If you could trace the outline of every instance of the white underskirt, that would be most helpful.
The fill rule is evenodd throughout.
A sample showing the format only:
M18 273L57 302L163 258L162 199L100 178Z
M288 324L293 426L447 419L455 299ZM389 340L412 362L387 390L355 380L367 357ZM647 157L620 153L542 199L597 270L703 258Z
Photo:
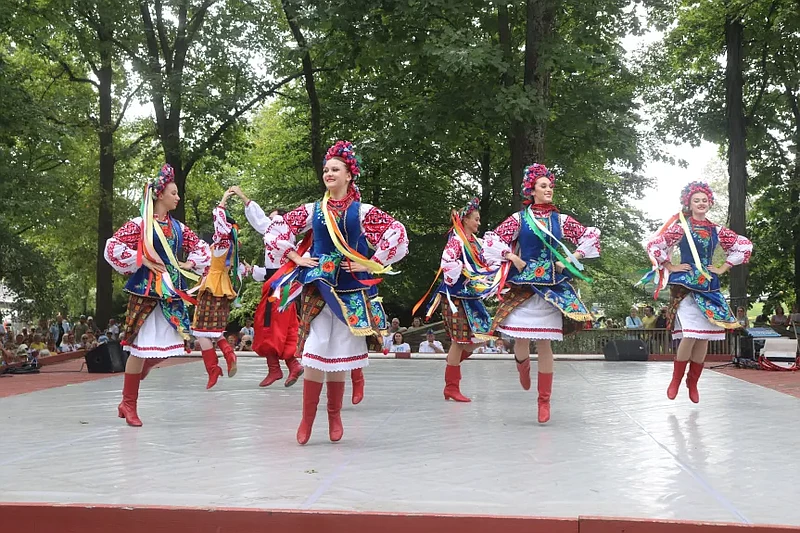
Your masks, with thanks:
M689 294L683 298L678 307L677 314L672 334L673 339L680 339L684 337L705 340L725 340L725 329L709 321L695 301L693 295Z
M535 294L523 303L517 306L497 328L498 331L514 338L523 338L541 340L554 340L559 341L563 340L563 316L560 310L537 294Z
M336 317L327 304L326 304L318 316L312 320L308 338L305 343L302 358L303 366L327 372L347 371L368 366L369 362L366 337L359 337L352 334L348 326Z
M131 344L122 346L124 350L137 357L144 358L162 358L186 355L184 341L180 334L171 326L164 316L160 307L156 306L148 316Z

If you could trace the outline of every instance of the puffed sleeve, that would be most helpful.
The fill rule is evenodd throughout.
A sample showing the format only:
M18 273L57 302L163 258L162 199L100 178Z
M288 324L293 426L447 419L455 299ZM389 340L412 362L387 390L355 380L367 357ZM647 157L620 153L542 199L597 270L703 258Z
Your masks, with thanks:
M647 243L646 248L649 258L660 266L670 261L669 249L681 240L683 236L683 229L680 224L676 223L671 226L663 233L654 237Z
M202 275L210 265L211 259L210 247L206 242L202 240L187 226L181 224L183 236L183 249L187 254L187 262L191 265L191 270Z
M213 243L217 248L228 248L231 244L231 232L233 228L232 224L228 223L225 211L222 207L216 206L213 211L214 232Z
M494 264L498 264L506 260L506 254L512 251L512 246L519 236L520 228L520 221L519 214L515 213L503 221L495 230L486 232L483 238L483 249L485 258L490 262Z
M577 246L576 253L580 252L584 258L590 259L600 257L600 229L593 227L586 227L581 224L571 217L567 215L560 215L563 236L568 240Z
M362 204L360 210L361 224L368 242L376 251L371 259L385 266L399 261L407 255L409 243L405 227L391 216L379 209L369 204Z
M132 274L138 270L137 261L137 249L140 237L141 229L141 218L138 217L127 222L115 232L113 236L107 240L104 253L105 260L118 272L125 275Z
M265 213L258 203L252 200L250 200L245 207L245 216L252 227L261 234L264 235L267 231L272 222L272 221Z
M463 255L463 243L456 235L452 235L449 239L447 244L442 254L440 265L443 273L445 283L449 286L453 285L457 282L461 275L463 267L462 257Z
M310 203L300 206L282 216L276 214L266 225L264 232L265 260L265 268L278 268L288 261L287 254L297 250L296 237L311 229L314 204Z
M748 263L753 249L753 243L745 237L737 234L733 231L727 228L721 226L717 226L717 230L721 246L726 253L726 262L732 266L737 266L743 264Z

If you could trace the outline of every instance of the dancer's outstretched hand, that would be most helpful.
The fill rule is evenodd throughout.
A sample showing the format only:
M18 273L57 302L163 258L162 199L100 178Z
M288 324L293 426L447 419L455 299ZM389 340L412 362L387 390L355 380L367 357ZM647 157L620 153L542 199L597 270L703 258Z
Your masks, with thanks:
M238 185L229 188L228 191L236 195L246 204L250 201L249 200L247 196L246 196Z

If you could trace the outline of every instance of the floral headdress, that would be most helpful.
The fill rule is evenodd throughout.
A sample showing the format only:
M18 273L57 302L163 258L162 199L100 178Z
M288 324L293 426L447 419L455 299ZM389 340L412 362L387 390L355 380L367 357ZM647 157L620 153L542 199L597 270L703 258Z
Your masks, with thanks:
M699 181L693 181L686 185L681 191L680 200L684 213L690 213L690 202L693 195L697 193L702 193L707 194L710 206L714 204L714 196L712 191L707 183Z
M154 197L158 197L164 190L169 183L173 183L175 179L173 168L168 164L164 164L159 172L158 176L152 180L149 184L150 187L153 192Z
M536 182L539 178L545 177L549 179L551 186L555 186L555 176L553 172L549 170L543 165L535 162L534 164L527 166L524 171L522 184L521 195L523 199L523 204L528 205L533 202L533 193Z
M480 209L480 199L476 197L469 201L467 205L459 212L459 216L461 220L470 215L472 212Z
M350 191L357 201L361 199L360 191L356 184L356 179L360 174L360 166L358 158L355 154L353 144L348 141L339 140L327 150L323 163L323 165L333 158L339 158L345 162L352 177L349 187Z

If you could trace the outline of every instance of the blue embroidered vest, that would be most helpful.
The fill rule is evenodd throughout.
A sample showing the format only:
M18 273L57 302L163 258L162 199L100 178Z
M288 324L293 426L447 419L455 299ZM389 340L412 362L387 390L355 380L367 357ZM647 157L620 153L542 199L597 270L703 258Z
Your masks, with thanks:
M519 213L521 226L518 240L520 257L528 266L521 272L512 264L509 272L508 281L517 285L555 285L572 278L565 272L557 273L555 267L555 260L552 253L535 233L527 221L523 210ZM558 211L553 211L544 217L536 217L558 240L562 240L562 230ZM544 235L551 246L556 246L551 237Z
M146 266L142 266L126 281L124 291L141 296L146 296L158 298L155 288L155 276ZM162 224L162 229L166 237L167 242L176 258L183 246L183 237L180 222L169 216L168 222L169 226ZM186 291L188 283L168 261L166 252L154 231L153 240L155 250L165 265L175 288ZM171 227L171 234L167 236L168 227Z
M310 283L316 281L322 281L339 291L351 291L367 289L367 287L358 282L359 279L371 279L372 275L365 272L351 273L341 269L341 263L345 258L335 247L326 225L320 202L314 204L314 211L312 219L312 229L314 233L314 239L310 253L312 257L319 259L319 266L312 268L300 268L299 278L302 283ZM360 212L360 202L353 201L346 209L337 222L339 228L347 243L365 257L370 257L371 253L366 238L361 229Z
M442 282L438 287L437 292L442 293L449 292L452 296L462 298L479 298L483 293L474 287L474 283L465 276L462 268L462 272L456 282L451 287ZM474 271L479 271L480 267L474 262L470 256L464 253L462 247L462 261L466 260L471 266ZM482 261L486 262L480 242L476 242L476 247Z
M719 238L715 225L708 225L694 224L691 220L687 221L690 231L690 235L684 235L679 243L680 263L688 263L693 268L688 272L675 272L670 274L669 283L673 284L682 285L692 290L703 292L720 291L720 283L717 275L708 271L707 267L712 264L713 254L719 242ZM701 263L712 278L708 279L696 268L689 244L689 238L693 238Z

